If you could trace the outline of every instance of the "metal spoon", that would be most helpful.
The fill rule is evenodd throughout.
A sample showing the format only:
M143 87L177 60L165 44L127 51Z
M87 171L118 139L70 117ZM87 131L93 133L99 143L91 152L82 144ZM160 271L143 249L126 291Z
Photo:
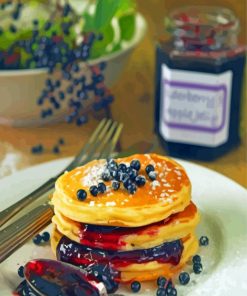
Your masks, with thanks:
M102 282L97 282L89 275L82 269L69 264L58 261L53 260L41 259L38 259L27 262L24 268L24 272L25 278L27 282L30 287L37 295L46 296L59 296L76 295L104 296L108 295L105 287Z

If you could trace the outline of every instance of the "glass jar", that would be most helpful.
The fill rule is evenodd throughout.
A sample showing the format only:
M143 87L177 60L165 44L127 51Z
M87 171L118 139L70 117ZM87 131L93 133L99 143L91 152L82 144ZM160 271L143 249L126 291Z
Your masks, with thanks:
M184 158L192 158L202 160L212 160L237 146L240 142L239 129L240 124L241 92L245 60L245 47L238 44L239 21L230 10L218 7L188 6L172 12L166 20L166 24L169 34L169 38L160 37L156 53L156 83L155 130L169 155Z

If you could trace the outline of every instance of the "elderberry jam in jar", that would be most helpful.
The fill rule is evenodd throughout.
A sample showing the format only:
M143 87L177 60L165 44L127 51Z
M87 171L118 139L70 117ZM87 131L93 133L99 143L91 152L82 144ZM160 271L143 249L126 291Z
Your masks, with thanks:
M238 44L239 21L230 10L218 7L192 6L178 9L172 12L166 20L166 24L169 37L161 37L157 46L156 59L156 97L155 120L155 130L168 154L177 157L204 160L211 160L225 153L238 145L240 141L239 129L240 125L241 92L245 62L245 47Z

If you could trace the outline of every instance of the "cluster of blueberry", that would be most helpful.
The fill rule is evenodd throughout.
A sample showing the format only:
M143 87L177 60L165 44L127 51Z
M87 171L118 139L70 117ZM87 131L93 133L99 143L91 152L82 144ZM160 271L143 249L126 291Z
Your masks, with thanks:
M65 99L71 112L65 117L68 123L74 122L79 126L88 122L88 111L98 111L106 108L113 101L113 97L108 89L105 85L103 71L107 65L103 62L96 66L87 66L91 77L89 82L83 74L79 64L85 62L89 59L92 46L95 40L102 40L102 34L88 33L83 34L83 41L76 47L69 41L65 37L70 34L74 25L77 20L71 7L67 2L64 6L60 17L62 21L61 26L63 32L58 32L54 29L56 24L52 18L41 25L38 20L34 19L31 36L26 39L14 41L10 46L7 51L0 51L0 69L41 68L48 68L48 71L51 75L56 69L56 80L52 79L52 76L48 79L40 96L37 101L37 105L42 105L41 118L46 118L52 116L56 110L60 109L61 105ZM15 21L20 17L22 8L24 4L17 2L15 7L10 17ZM91 93L96 100L85 109L83 105L90 96ZM20 52L25 52L27 58L24 65L22 65ZM17 29L15 25L11 24L8 30L13 34L17 33ZM7 3L1 5L2 9L6 9ZM3 29L0 26L0 35L4 33ZM68 85L65 90L64 84Z
M195 274L199 274L201 273L203 269L201 261L201 257L199 255L195 255L192 259L193 265L193 270Z
M50 236L49 232L45 231L47 232L43 232L40 236L40 234L37 234L33 239L33 243L37 245L40 245L42 241L44 242L48 242L50 240Z
M34 146L31 149L32 154L42 154L44 151L44 146L42 144L38 144ZM64 145L65 142L63 138L61 138L57 141L59 142L52 148L52 152L55 154L61 153L60 152L60 145Z
M173 284L171 280L168 280L164 277L160 276L157 280L157 285L158 287L156 293L157 296L175 296L177 295L177 291ZM131 289L134 293L138 293L140 291L141 287L141 283L138 281L133 281L131 284Z
M138 187L143 187L146 183L146 177L143 175L138 175L141 165L139 160L132 160L129 167L124 163L117 164L116 160L110 159L107 162L106 168L102 174L102 180L106 182L111 181L111 185L113 190L119 190L122 181L123 186L130 194L134 194L137 190ZM95 196L106 191L106 186L103 182L99 182L98 186L94 185L89 188L91 195ZM146 166L145 170L150 180L153 181L156 179L157 173L156 173L153 165L150 164ZM86 199L88 193L83 189L79 189L77 192L77 198L82 201Z
M102 177L103 181L112 181L112 188L117 191L120 187L120 183L122 182L123 186L130 194L134 194L137 190L137 187L141 187L145 185L146 181L146 177L143 175L139 175L140 167L141 169L141 164L139 160L131 160L129 167L124 163L117 164L117 162L110 158L107 163L105 171L102 173ZM151 181L155 180L157 175L154 169L153 165L150 164L146 166L145 170L148 176Z

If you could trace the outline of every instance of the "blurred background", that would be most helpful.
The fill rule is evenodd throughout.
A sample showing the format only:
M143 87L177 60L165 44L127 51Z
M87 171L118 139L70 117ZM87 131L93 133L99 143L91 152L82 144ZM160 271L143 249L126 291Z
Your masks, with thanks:
M150 0L144 1L136 0L136 12L141 14L146 22L139 24L141 28L137 27L136 31L141 30L140 34L129 51L126 59L115 60L112 71L120 71L117 80L111 82L110 91L114 96L114 101L107 106L107 111L114 119L124 123L124 129L121 139L121 146L123 150L140 141L146 141L154 144L154 151L164 154L168 153L160 144L154 131L155 83L155 48L161 36L165 34L164 18L173 10L184 5L207 5L220 6L231 9L240 21L240 44L246 44L246 9L247 1L243 0L238 1L232 0L194 0L178 1L166 0ZM10 174L17 170L39 163L76 154L78 150L87 139L98 122L98 116L91 116L89 121L84 125L69 124L63 120L57 120L53 123L37 125L32 123L27 126L3 120L0 126L0 177ZM244 83L240 125L241 143L229 152L212 161L192 160L195 162L219 172L233 179L243 186L247 188L247 134L246 81L243 77ZM1 79L6 76L8 71L0 70L0 100L4 101L9 92L11 86L1 88ZM32 148L38 145L42 145L43 149L42 153L33 153ZM26 108L22 103L17 106L14 102L11 106L11 110ZM29 82L31 92L36 91L33 82ZM64 143L57 149L59 138ZM117 65L122 63L121 70L116 70ZM2 107L5 103L0 103L0 112ZM124 26L128 26L128 21Z

